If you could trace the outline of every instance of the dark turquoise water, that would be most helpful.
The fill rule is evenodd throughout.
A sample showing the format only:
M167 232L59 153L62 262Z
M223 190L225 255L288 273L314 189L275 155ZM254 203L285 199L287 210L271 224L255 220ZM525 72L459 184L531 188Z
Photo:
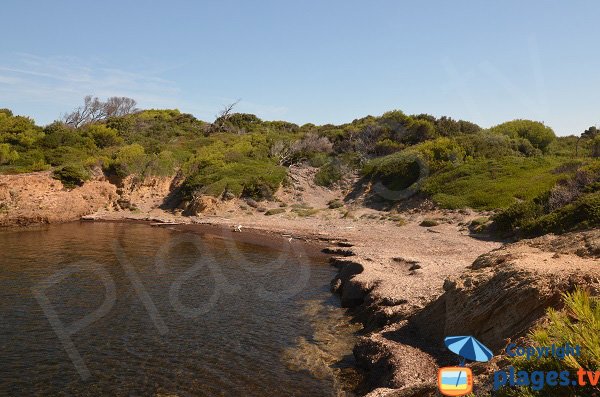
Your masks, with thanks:
M31 230L0 231L0 395L167 396L322 396L343 395L354 375L350 358L354 330L327 287L335 271L322 259L308 258L301 244L283 241L279 250L137 224L99 223L74 223Z

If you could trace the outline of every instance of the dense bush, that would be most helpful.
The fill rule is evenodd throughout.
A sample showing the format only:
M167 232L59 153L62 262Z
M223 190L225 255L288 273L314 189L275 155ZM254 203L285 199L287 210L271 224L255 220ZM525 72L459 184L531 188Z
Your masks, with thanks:
M11 148L10 144L4 143L0 145L0 165L8 164L13 162L19 159L19 155L15 150Z
M543 151L547 149L551 142L556 139L554 132L551 128L544 125L543 123L529 120L520 120L520 119L503 123L491 128L490 131L493 133L497 133L509 136L511 138L522 138L526 139L535 147Z
M518 233L523 236L534 236L549 233L561 233L576 229L596 227L600 226L600 162L595 162L581 167L568 178L558 180L556 184L533 199L516 203L497 214L493 218L494 226L500 233ZM564 166L554 170L569 172L571 168ZM567 163L569 167L578 163Z
M536 233L545 230L565 230L584 225L583 216L595 220L595 194L598 182L588 182L589 176L598 170L588 172L578 168L593 155L600 156L600 134L591 127L579 137L565 137L556 139L552 130L541 123L525 120L515 120L484 130L471 122L424 114L408 115L396 109L379 116L366 116L341 125L298 125L283 121L264 121L252 114L228 113L209 124L175 109L117 112L77 128L57 121L41 129L30 119L0 108L0 172L27 172L55 168L55 176L74 186L85 180L89 168L100 166L107 173L123 177L134 174L144 177L152 175L169 176L179 172L184 179L183 192L186 199L197 193L223 197L242 196L268 199L285 179L287 166L302 162L319 168L314 183L330 187L340 182L347 174L359 170L373 182L379 182L391 189L409 189L426 193L440 206L453 208L470 207L489 210L506 209L497 216L495 224L507 232ZM569 160L575 156L579 157L576 163Z
M333 149L333 145L327 137L317 135L313 133L308 133L301 139L293 140L289 139L276 141L270 148L270 156L278 161L279 165L290 165L305 161L310 161L323 164L327 156Z
M21 116L13 116L12 112L4 110L5 111L0 112L0 143L9 143L13 145L28 148L34 146L38 141L44 137L44 133L41 127L36 126L33 120L29 118Z
M367 163L363 168L364 175L368 176L373 180L380 181L388 189L396 191L405 189L412 185L420 179L426 177L431 173L439 171L447 167L460 164L463 160L465 153L463 149L454 140L447 138L439 138L435 140L428 141L391 155L375 159Z
M504 233L515 231L523 226L544 214L544 208L541 202L544 199L537 199L539 200L534 200L518 202L495 215L493 218L494 225L497 230Z
M195 192L219 197L227 191L237 197L243 196L258 199L270 198L280 185L285 177L286 173L284 168L268 161L246 159L240 162L226 163L207 163L199 164L192 174L187 177L181 190L186 198L191 198Z
M422 157L417 153L410 151L404 151L398 153L373 160L366 164L363 169L363 173L374 181L379 181L388 189L396 191L405 189L417 182L424 171L428 172L424 165L426 164Z
M95 151L77 146L60 146L53 149L46 149L44 153L45 161L49 164L53 166L58 166L66 164L81 163Z
M151 176L169 176L174 174L177 163L177 160L174 155L173 152L165 150L160 152L159 154L155 154L148 156L145 170L144 175Z
M83 166L79 165L67 165L55 170L53 173L53 177L61 181L65 187L69 188L73 188L77 186L81 186L85 181L89 179L89 173Z
M84 134L91 137L97 147L102 148L119 145L123 143L123 139L119 136L117 130L109 127L103 124L94 124L87 126L84 130Z
M414 119L407 125L407 131L406 135L402 139L402 141L409 144L415 144L436 138L438 135L434 124L428 120L424 120Z
M317 185L327 187L331 187L341 181L347 168L344 165L341 161L337 160L332 160L326 164L321 167L315 175L314 181Z
M570 159L547 157L538 157L530 158L509 156L498 159L480 159L467 161L463 164L445 169L431 176L424 185L423 190L430 195L436 203L447 208L461 208L466 207L489 210L506 208L514 203L525 200L531 200L550 189L560 178L565 176L568 172L553 172L562 164L568 163Z
M220 126L221 131L237 133L243 133L254 132L262 125L263 121L259 118L253 114L239 113L234 113L227 116L222 116L216 119L214 123L215 124Z
M548 233L562 233L578 229L596 228L600 226L600 191L583 195L575 201L549 213L540 216L525 223L522 231L525 236L537 236Z
M147 160L144 148L138 144L132 144L121 147L117 152L114 159L110 165L110 172L122 177L132 174L142 174L147 164Z

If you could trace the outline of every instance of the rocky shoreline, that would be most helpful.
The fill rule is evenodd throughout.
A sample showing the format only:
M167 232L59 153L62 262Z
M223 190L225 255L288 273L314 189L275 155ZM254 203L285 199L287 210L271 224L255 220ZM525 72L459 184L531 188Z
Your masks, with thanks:
M520 337L542 318L547 307L558 307L561 294L582 285L595 293L600 293L600 270L596 264L600 254L600 230L549 236L510 244L473 238L467 225L482 215L472 212L442 211L432 208L413 208L394 215L355 203L346 203L345 212L327 206L328 200L343 197L341 193L311 186L305 179L297 178L304 185L291 192L280 191L277 201L260 204L266 208L255 208L238 199L206 203L199 213L184 217L180 211L160 208L172 190L173 179L127 180L115 184L101 176L73 190L66 190L46 172L12 176L0 175L0 226L24 226L32 224L66 222L82 219L88 221L143 221L166 227L279 248L286 244L308 244L308 252L317 256L321 250L330 255L330 263L339 270L331 283L331 291L340 295L341 303L364 328L354 351L357 362L367 375L361 393L370 396L421 396L436 395L435 379L440 365L456 364L443 348L443 336L472 333L498 353L507 339ZM499 359L486 366L475 367L477 394L486 392L486 376L498 363ZM308 203L317 210L307 215L291 210L267 211L294 203Z

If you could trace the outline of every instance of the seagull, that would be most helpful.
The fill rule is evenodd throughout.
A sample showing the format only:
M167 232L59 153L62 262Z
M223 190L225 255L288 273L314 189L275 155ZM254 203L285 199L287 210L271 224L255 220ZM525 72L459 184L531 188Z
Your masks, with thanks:
M234 227L234 232L239 232L243 231L240 229L242 229L242 225L238 225Z
M289 243L291 243L293 239L293 237L290 237L288 240Z

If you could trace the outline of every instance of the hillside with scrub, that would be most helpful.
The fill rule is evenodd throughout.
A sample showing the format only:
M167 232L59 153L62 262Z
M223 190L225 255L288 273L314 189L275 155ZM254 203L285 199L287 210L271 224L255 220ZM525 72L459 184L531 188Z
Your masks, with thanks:
M527 120L512 120L485 130L472 122L424 114L407 115L397 109L378 116L367 116L342 125L299 125L283 121L264 121L252 114L234 113L234 104L225 108L213 122L206 122L176 110L138 110L130 98L111 98L105 102L86 96L84 105L48 126L37 126L30 117L14 115L9 109L0 110L0 173L9 174L49 171L68 188L78 187L100 172L112 180L132 176L137 178L176 176L180 184L171 199L186 206L201 196L209 196L219 200L246 198L257 201L271 199L280 186L289 183L288 172L290 166L304 164L318 169L313 178L315 184L327 188L340 185L354 177L355 189L365 193L365 204L390 209L409 197L428 198L439 208L493 211L491 222L484 222L487 229L502 235L530 236L598 226L600 219L600 131L593 126L578 136L557 137L551 128L539 122ZM398 195L378 194L376 186Z
M447 354L440 345L444 335L475 335L498 353L504 340L517 339L530 344L543 339L580 338L597 334L596 318L579 320L572 330L566 328L577 307L597 311L596 297L600 290L597 261L600 256L600 131L593 126L575 135L560 137L540 121L513 120L485 129L471 122L422 114L412 116L396 110L338 125L295 124L283 121L265 121L252 114L235 113L235 104L229 105L210 123L176 110L139 110L130 98L85 98L83 105L47 126L39 126L30 118L0 109L0 226L22 226L78 220L143 220L182 231L208 231L254 244L266 235L281 237L286 249L311 241L323 248L339 271L331 283L331 291L340 295L340 302L363 326L353 352L357 366L365 373L356 390L371 397L393 396L396 389L408 396L437 396L435 377ZM489 370L508 365L501 353L478 376L477 396L490 390ZM323 344L318 366L306 370L344 375ZM524 391L506 390L505 395L535 395ZM591 357L585 365L597 364L597 357Z

